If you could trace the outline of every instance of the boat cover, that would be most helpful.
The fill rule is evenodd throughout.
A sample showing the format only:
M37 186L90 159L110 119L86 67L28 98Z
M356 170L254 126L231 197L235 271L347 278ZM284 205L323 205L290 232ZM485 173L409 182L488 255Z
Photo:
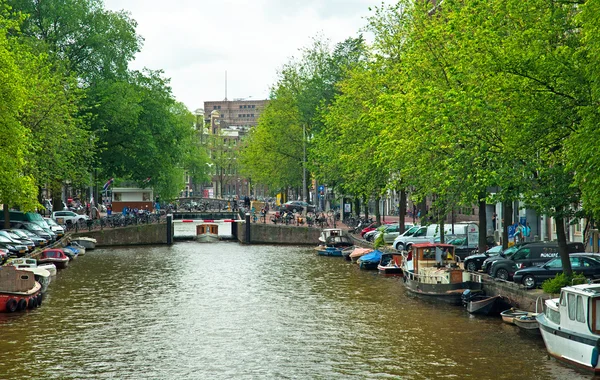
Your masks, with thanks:
M375 250L363 256L358 259L360 262L375 262L379 263L381 259L381 257L383 253L379 250Z
M372 249L368 248L355 248L351 254L349 255L351 258L358 257L362 256L368 253L373 251Z

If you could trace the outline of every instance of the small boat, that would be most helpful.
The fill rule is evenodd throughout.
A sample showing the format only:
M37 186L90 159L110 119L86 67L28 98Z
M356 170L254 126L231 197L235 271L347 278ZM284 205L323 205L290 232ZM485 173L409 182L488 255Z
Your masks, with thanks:
M514 324L514 319L517 317L523 316L529 314L529 312L512 308L510 308L500 313L501 316L503 321L510 324Z
M350 254L358 247L354 246L348 246L350 247L345 247L342 251L342 255L346 261L351 261Z
M349 257L351 261L356 263L360 257L373 251L373 249L367 248L361 248L359 247L355 249L349 255Z
M41 292L42 286L35 279L34 273L16 268L15 266L10 265L0 267L0 312L12 313L18 311L23 311L27 309L32 309L38 307L42 304L43 297Z
M321 246L316 248L317 254L321 256L329 256L342 257L343 248Z
M592 283L562 287L560 298L549 299L544 301L544 311L535 317L539 325L539 329L549 354L558 360L571 365L600 375L600 351L598 347L598 342L600 338L600 319L597 310L600 310L600 285Z
M75 242L80 245L81 245L87 249L85 250L91 250L95 249L95 245L97 244L97 240L93 238L87 237L74 237L70 239L72 240L70 241Z
M68 247L63 247L62 249L64 253L71 261L77 258L79 254L79 251L73 247L71 246L66 246Z
M55 276L57 274L57 270L55 265L50 263L43 264L39 263L36 259L30 258L11 258L7 260L6 265L12 265L16 267L21 269L26 268L41 268L47 270L51 276Z
M403 257L402 264L405 288L410 292L420 297L442 301L454 305L461 305L464 289L477 290L482 288L482 276L465 271L458 266L453 245L432 243L412 244L411 251L401 253Z
M218 225L210 223L204 223L196 226L196 241L201 242L214 242L219 240L218 229Z
M528 314L516 317L515 316L514 323L516 325L524 331L530 333L532 333L536 335L540 335L539 323L537 321L537 317L538 313L528 313Z
M67 267L70 260L65 254L65 252L61 249L55 248L50 249L46 249L42 251L38 260L38 264L43 264L50 263L55 265L57 269L63 269Z
M76 242L71 241L68 246L69 247L73 247L79 251L79 256L81 256L85 255L86 251L86 248Z
M490 315L495 315L499 314L510 306L505 297L501 296L487 296L481 292L474 292L468 289L463 292L462 297L463 304L471 314Z
M401 262L402 258L401 254L390 253L382 254L380 262L377 267L380 274L387 275L402 275Z
M339 228L331 228L329 229L323 229L318 239L321 243L326 243L327 239L331 236L342 236L343 234L343 230Z
M327 238L325 243L320 245L315 248L319 255L328 256L343 256L343 249L354 246L351 240L348 236L342 235L332 235Z
M376 270L381 260L382 252L378 250L375 250L371 252L360 257L357 261L360 269L369 270Z

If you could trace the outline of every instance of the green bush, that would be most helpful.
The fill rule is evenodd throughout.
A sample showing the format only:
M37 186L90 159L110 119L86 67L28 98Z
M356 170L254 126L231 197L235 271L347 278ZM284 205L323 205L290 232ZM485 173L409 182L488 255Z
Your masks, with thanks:
M383 236L383 233L380 233L374 242L374 248L377 249L380 247L384 246L385 244Z
M568 286L574 284L581 284L586 282L587 280L584 275L580 273L576 273L572 276L568 276L563 273L555 275L555 278L549 279L543 282L542 287L543 291L550 294L559 294L562 287Z

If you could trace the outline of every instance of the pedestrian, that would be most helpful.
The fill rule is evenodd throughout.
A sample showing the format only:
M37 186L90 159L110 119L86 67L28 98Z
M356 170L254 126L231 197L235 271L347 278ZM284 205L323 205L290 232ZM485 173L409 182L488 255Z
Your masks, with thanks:
M493 231L496 231L497 229L497 214L494 212L492 216L492 223Z
M523 235L524 241L530 241L531 228L530 227L529 223L527 222L525 226L523 228Z
M523 241L523 227L521 223L519 221L518 225L516 222L515 234L514 232L515 244Z

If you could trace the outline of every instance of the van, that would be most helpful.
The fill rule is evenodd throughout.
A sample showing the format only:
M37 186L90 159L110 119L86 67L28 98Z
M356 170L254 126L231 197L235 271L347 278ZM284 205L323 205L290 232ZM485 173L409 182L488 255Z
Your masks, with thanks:
M398 251L409 250L413 244L424 243L430 243L434 242L435 238L440 236L440 224L433 224L428 226L424 226L420 228L411 236L400 236L394 241L393 245ZM454 236L466 236L469 243L477 244L478 236L478 225L474 223L465 222L467 223L458 223L454 224ZM446 223L444 226L445 235L449 235L452 234L452 225Z
M504 280L512 278L516 270L537 265L542 265L554 258L559 256L558 246L558 242L554 241L552 242L544 241L542 242L531 243L521 247L509 258L496 260L492 264L490 272L491 276ZM576 242L567 243L567 249L569 253L573 253L584 252L584 243Z

